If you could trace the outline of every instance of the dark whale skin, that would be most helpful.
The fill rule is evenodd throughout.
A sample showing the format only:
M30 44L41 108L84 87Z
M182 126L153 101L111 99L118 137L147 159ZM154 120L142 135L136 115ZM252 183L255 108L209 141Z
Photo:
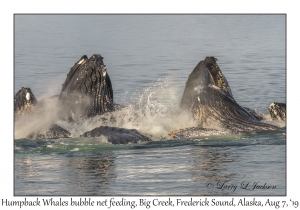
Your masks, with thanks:
M50 139L65 138L69 138L71 135L72 134L63 128L55 124L52 125L52 126L44 131L39 130L31 133L25 138L32 139Z
M99 137L103 136L107 138L108 142L112 143L113 144L122 144L135 143L147 141L151 141L152 140L148 137L139 133L137 130L133 129L129 129L114 127L105 126L101 126L89 131L84 133L81 137L87 137L92 138Z

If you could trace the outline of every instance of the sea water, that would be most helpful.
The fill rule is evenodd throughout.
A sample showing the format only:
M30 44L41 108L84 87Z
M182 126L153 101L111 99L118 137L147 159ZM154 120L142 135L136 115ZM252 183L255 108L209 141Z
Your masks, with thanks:
M14 195L191 195L286 195L286 130L222 136L209 136L178 140L168 138L168 133L176 129L193 126L193 122L184 116L177 117L176 113L188 76L196 65L207 56L215 56L231 88L234 97L240 105L268 114L268 106L273 102L286 102L286 56L285 15L14 15L14 90L15 94L21 87L30 87L38 100L59 94L62 85L71 67L83 55L101 54L112 82L114 93L114 101L127 107L117 122L119 127L132 128L153 136L154 142L125 145L112 145L102 138L87 139L78 137L84 132L101 125L97 119L91 119L79 125L66 123L62 121L57 122L72 133L72 139L46 139L28 140L15 124L14 155ZM285 127L285 122L276 124Z

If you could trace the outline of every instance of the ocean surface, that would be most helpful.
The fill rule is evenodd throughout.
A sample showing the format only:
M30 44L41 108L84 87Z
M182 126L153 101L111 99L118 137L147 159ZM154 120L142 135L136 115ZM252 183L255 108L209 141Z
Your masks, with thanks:
M113 145L102 139L87 139L78 137L84 132L100 126L99 121L91 120L80 125L57 122L72 133L72 139L42 139L32 140L26 139L25 131L15 124L14 155L14 195L66 195L70 196L117 195L175 195L179 196L240 195L286 195L286 130L219 136L209 136L178 140L168 139L168 132L193 125L185 116L173 117L179 105L188 76L197 64L207 56L215 56L218 60L218 64L230 85L234 98L240 105L251 108L268 115L268 107L273 101L286 103L286 15L14 15L14 94L22 87L30 87L38 100L58 94L69 70L82 55L101 54L112 82L114 94L114 102L127 106L125 118L117 122L119 127L132 128L153 136L155 140L151 142L126 145ZM285 122L275 124L285 128ZM42 122L48 119L38 119Z

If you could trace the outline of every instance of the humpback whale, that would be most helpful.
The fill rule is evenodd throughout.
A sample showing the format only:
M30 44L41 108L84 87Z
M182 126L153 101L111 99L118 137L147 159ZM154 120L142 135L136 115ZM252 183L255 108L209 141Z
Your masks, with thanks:
M254 110L241 106L234 98L229 84L217 63L217 58L213 57L207 57L199 62L189 76L179 106L179 110L187 114L193 119L197 121L198 126L173 131L168 135L174 138L191 138L196 136L219 135L225 135L229 132L234 133L261 130L276 130L281 129L276 126L262 122L264 116ZM120 109L120 105L115 105L113 101L113 93L112 84L103 61L104 58L99 54L94 54L89 58L85 55L80 58L73 66L70 70L62 86L60 94L43 100L37 101L30 88L21 88L16 94L14 98L14 107L15 121L24 116L29 116L34 115L38 117L48 110L45 108L48 103L54 102L61 120L66 120L70 123L101 115ZM92 130L84 132L80 137L86 137L90 138L103 136L107 138L108 142L115 144L121 144L134 143L152 140L145 135L141 134L136 130L99 125ZM67 138L73 136L70 132L55 123L59 119L54 119L46 127L37 129L27 135L27 138L33 139L40 138ZM273 120L286 120L286 104L273 102L268 109ZM215 130L212 125L218 124L223 128L220 130Z
M217 58L213 57L206 57L205 59L199 62L189 76L186 84L180 104L180 110L186 112L194 117L194 119L198 121L198 129L208 129L213 124L217 123L224 128L233 132L240 132L258 130L277 130L281 128L260 121L262 118L258 115L253 114L254 112L250 109L240 106L234 98L230 87L225 77L217 63Z

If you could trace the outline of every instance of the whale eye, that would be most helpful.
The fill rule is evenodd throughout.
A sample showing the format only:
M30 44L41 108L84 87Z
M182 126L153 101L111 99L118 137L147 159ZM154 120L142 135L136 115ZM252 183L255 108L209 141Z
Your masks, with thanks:
M30 93L27 92L26 95L26 100L29 101L30 99Z

